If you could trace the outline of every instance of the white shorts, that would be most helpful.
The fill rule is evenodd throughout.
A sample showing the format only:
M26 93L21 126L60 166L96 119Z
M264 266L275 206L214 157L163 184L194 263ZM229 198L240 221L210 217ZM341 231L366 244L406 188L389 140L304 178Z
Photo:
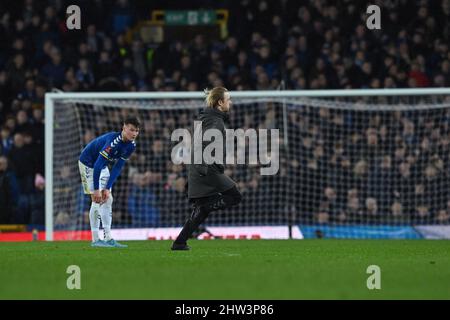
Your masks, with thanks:
M94 188L94 184L93 179L94 169L88 167L79 161L79 167L81 178L82 183L85 195L86 194L93 194ZM106 186L110 176L110 173L108 167L106 167L101 171L99 181L99 189L102 190L106 189Z

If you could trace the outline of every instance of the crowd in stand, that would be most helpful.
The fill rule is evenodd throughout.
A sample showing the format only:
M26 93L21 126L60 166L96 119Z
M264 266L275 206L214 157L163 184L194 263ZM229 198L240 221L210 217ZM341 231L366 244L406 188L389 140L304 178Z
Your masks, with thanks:
M367 3L358 1L290 0L272 1L191 1L187 4L170 5L160 1L118 0L112 5L111 1L78 1L84 15L82 31L69 31L65 26L65 10L72 2L61 0L23 0L0 2L0 124L1 134L0 157L0 222L42 224L44 203L44 133L43 114L45 93L55 88L67 91L99 91L103 90L146 91L200 90L204 88L222 85L232 90L384 88L450 87L450 1L408 1L404 0L374 1L382 10L381 30L368 30L365 24ZM425 199L433 192L426 182L404 183L415 190L379 190L376 177L385 176L396 181L422 175L439 178L439 183L431 184L441 191L443 172L448 172L448 154L419 153L408 148L409 144L420 144L421 148L446 148L448 128L442 121L430 125L426 123L427 116L412 118L402 114L388 125L375 119L371 125L342 138L331 146L322 146L321 124L304 123L303 115L293 113L288 123L301 140L302 149L294 154L287 150L286 164L276 178L249 177L247 172L231 167L228 173L242 176L241 187L262 197L270 193L264 186L289 184L291 175L296 174L306 179L298 179L302 185L290 186L311 196L309 201L294 203L295 209L283 208L287 215L300 211L316 212L314 218L316 222L344 221L358 212L387 211L400 217L399 212L415 212L424 217L431 214L441 221L447 221L450 207L445 197L435 209L424 200L412 206L402 195L416 194L415 199ZM127 42L126 31L138 21L149 17L152 9L229 9L228 36L223 40L209 41L200 34L189 41L176 40L159 44L148 44L137 38ZM172 188L176 197L183 191L183 170L168 165L158 173L153 169L164 167L155 155L169 152L165 140L148 142L153 151L139 160L154 165L141 175L135 175L130 186L135 202L122 205L135 213L145 201L156 203L149 197L136 192L157 180L160 185L157 196ZM347 170L374 187L358 187L357 182L347 182L354 187L344 190L330 182L314 184L314 171L319 179L327 171L329 182ZM316 118L332 124L340 116L320 111ZM191 122L191 115L186 114L184 120L165 118L163 123ZM249 123L256 125L269 120L253 116ZM154 210L154 216L164 216L162 206ZM103 133L94 127L90 137ZM437 134L441 140L439 146L433 144ZM367 151L366 157L349 158ZM292 195L292 199L302 199L300 193ZM385 146L397 146L392 150L384 150ZM390 193L381 200L375 196ZM123 220L132 224L132 216ZM312 132L301 132L305 127ZM394 140L398 134L403 140ZM146 224L158 224L152 220Z

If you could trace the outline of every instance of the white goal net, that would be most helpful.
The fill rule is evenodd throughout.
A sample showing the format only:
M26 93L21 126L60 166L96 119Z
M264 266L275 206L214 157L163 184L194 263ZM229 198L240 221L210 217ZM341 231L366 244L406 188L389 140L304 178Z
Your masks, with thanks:
M230 210L213 213L206 222L208 226L267 226L282 225L299 226L305 237L382 237L390 232L408 238L411 229L398 228L427 225L448 225L450 220L450 194L449 190L450 160L450 90L424 90L383 90L300 92L231 92L233 104L228 128L280 129L279 172L275 175L261 175L258 165L227 165L225 173L234 179L243 195L243 203ZM171 133L178 128L192 129L194 118L204 106L201 93L178 93L152 94L48 94L47 99L47 147L46 151L47 171L47 234L59 231L72 232L71 238L76 239L89 230L90 197L83 195L78 168L78 159L84 146L97 136L110 131L120 131L122 121L126 116L137 115L142 124L136 150L113 187L113 229L181 227L190 212L190 206L185 194L187 175L186 165L172 163L171 150L178 142L171 141Z

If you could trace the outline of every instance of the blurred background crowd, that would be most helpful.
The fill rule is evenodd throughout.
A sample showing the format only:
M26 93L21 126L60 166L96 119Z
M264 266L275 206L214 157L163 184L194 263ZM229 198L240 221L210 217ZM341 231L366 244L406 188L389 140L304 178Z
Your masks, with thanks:
M368 30L365 24L367 3L363 1L336 0L226 1L193 1L168 4L164 1L117 0L113 1L8 0L0 2L0 205L0 223L21 223L42 224L44 219L44 94L55 88L68 92L93 91L197 91L206 87L225 86L231 90L388 88L450 87L450 0L410 1L403 0L373 1L382 11L381 30ZM286 159L279 176L263 178L252 174L252 170L228 169L246 193L255 193L250 199L267 199L267 208L281 210L288 216L303 212L313 214L316 222L340 221L376 212L399 217L409 212L418 216L448 221L450 207L445 186L448 169L448 114L442 110L412 115L402 112L370 117L362 114L305 108L298 112L292 111L289 117L289 136L299 138L290 140L284 155ZM149 206L155 210L147 216L164 217L164 203L182 195L184 188L184 169L171 164L168 143L163 138L167 128L190 125L193 115L188 112L178 115L154 112L140 115L150 124L144 125L142 138L149 150L139 149L128 170L139 169L119 181L133 197L123 194L123 199L136 199L122 204L124 223L133 223L130 213ZM126 32L141 20L148 19L153 9L229 9L228 35L224 40L209 41L200 34L188 41L177 40L149 45L138 38L127 41ZM268 126L279 123L279 115L274 106L259 105L253 112L234 117L233 126ZM71 3L82 7L83 27L80 31L67 31L65 10ZM85 135L85 144L97 135L117 127L103 127L93 123ZM307 202L298 200L289 207L282 205L280 198L301 199L301 194L309 195ZM332 182L351 176L350 171L357 176L342 188ZM353 133L338 128L354 125L355 121L366 124ZM269 190L289 190L277 199ZM157 225L160 218L149 218L148 224ZM294 174L303 177L296 182L288 178ZM152 192L144 195L142 190L150 184ZM435 201L437 190L441 201ZM70 174L61 169L61 176Z

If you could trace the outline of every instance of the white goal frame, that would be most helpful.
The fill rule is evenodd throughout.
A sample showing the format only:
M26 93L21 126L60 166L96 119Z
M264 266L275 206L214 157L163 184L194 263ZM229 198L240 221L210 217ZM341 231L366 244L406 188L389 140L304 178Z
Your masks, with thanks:
M179 92L116 92L82 93L47 93L45 96L45 176L46 180L45 193L45 237L46 241L53 241L53 233L54 229L53 222L54 218L53 211L53 144L54 138L53 134L55 101L60 100L72 99L81 100L100 100L123 99L137 100L146 99L204 99L204 92ZM308 97L312 98L335 97L391 96L450 95L450 88L419 88L417 89L362 89L340 90L309 90L263 91L239 91L231 92L232 98L293 98Z

